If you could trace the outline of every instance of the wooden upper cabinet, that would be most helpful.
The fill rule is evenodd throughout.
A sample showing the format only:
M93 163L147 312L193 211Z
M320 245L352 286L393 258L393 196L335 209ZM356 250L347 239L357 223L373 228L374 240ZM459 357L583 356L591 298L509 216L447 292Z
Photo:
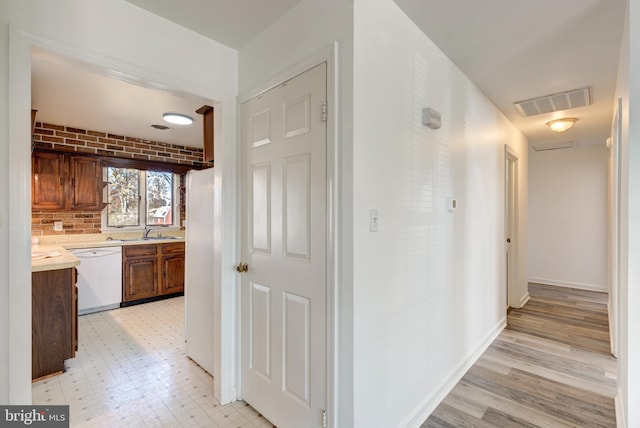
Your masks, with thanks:
M70 178L70 208L81 210L94 210L102 208L102 167L101 160L98 158L83 156L69 156Z
M65 208L65 186L64 186L66 171L65 156L54 153L34 152L32 159L32 209L44 209L61 210Z
M87 156L62 154L58 153L34 151L32 158L32 209L49 210L98 210L102 208L102 163L100 158Z

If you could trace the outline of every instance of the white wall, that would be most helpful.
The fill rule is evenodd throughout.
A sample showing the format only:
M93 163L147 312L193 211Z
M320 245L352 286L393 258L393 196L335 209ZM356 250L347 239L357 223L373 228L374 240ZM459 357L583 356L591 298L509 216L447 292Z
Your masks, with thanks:
M637 24L640 20L640 2L636 0L631 0L629 10L629 48L627 52L629 64L628 85L628 108L626 112L625 122L628 126L628 180L628 281L626 293L622 294L621 299L626 315L623 319L626 326L626 357L619 364L625 366L621 371L624 375L623 387L626 391L627 426L631 428L640 426L640 407L636 404L640 402L640 350L640 124L638 119L640 112L640 58L638 54L640 50L640 29Z
M519 157L518 241L523 259L518 277L518 300L526 294L526 213L527 140L409 19L392 0L354 0L354 143L353 151L354 223L354 427L388 427L419 426L457 379L505 325L506 307L504 193L504 145L509 144ZM430 106L442 113L442 128L434 131L421 125L421 108ZM379 232L369 232L369 209L379 209ZM445 212L445 197L456 197L459 207L452 213Z
M638 0L627 1L628 7L625 30L622 42L615 99L622 97L621 176L620 205L621 211L619 230L620 251L619 292L619 318L618 395L616 401L619 427L640 427L640 408L636 405L640 400L640 368L637 363L640 359L640 262L640 125L629 117L637 117L640 107L640 60L636 54L640 48L640 28L630 24L640 22L640 6Z
M336 171L329 171L332 189L341 206L335 217L335 232L331 239L336 241L334 289L334 298L335 322L339 327L336 346L331 346L331 352L337 356L337 367L332 367L335 376L329 382L329 389L335 389L333 403L328 403L329 414L335 427L354 427L353 419L352 284L352 113L353 4L351 0L304 0L239 51L239 87L242 101L260 91L280 82L282 75L309 64L309 59L327 53L335 40L339 43L335 94L329 93L329 99L335 98L334 103L329 106L329 134L335 134L336 151L329 150L328 157L335 160ZM332 69L327 72L331 81Z
M235 191L232 180L222 180L223 170L235 177L235 158L233 149L235 142L235 97L237 93L237 55L236 51L142 10L123 0L102 1L98 0L11 0L0 2L0 154L0 347L0 403L28 404L31 400L30 327L30 261L29 257L30 217L30 46L38 46L78 60L128 73L148 81L164 84L177 90L202 96L218 102L216 112L221 126L218 131L216 149L217 191L221 198ZM234 230L235 204L229 204L223 208L224 214L216 228ZM219 247L214 263L218 266L222 265L226 253L233 255L233 249ZM217 287L234 275L218 269L215 276ZM216 378L218 392L220 379Z
M9 337L10 324L9 319L9 259L8 254L10 253L8 215L9 217L9 151L8 142L9 138L8 121L8 78L9 70L7 58L9 42L7 25L3 20L0 26L0 163L0 403L9 403ZM0 17L8 16L8 4L0 1Z
M529 281L534 282L607 292L607 256L608 150L603 142L599 147L579 147L568 149L536 152L532 149L529 154L529 194L528 217L529 242L528 251Z

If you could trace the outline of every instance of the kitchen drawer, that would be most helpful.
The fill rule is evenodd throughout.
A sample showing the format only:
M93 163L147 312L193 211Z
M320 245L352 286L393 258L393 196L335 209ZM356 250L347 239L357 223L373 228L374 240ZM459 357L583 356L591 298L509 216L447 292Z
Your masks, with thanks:
M162 244L162 255L183 254L185 251L185 246L184 242L179 242L181 243L170 243Z
M137 245L127 246L123 247L124 257L128 258L135 257L155 257L158 253L158 246L154 244L155 245Z

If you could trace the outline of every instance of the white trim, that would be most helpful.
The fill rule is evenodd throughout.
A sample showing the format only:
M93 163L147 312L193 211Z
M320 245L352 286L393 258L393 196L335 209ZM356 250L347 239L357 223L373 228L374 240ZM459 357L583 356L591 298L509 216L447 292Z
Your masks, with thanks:
M509 209L507 205L509 192L507 178L507 168L513 163L513 173L511 178L513 187L513 219L511 219L513 226L512 236L511 255L513 271L505 276L505 280L507 285L507 302L509 307L514 307L514 300L518 298L517 287L518 274L520 269L519 262L520 257L519 226L519 211L518 209L520 200L519 189L519 184L520 158L516 150L507 144L504 145L504 176L503 180L504 184L504 234L503 241L506 246L506 241L508 229L507 221ZM508 264L507 256L504 261ZM509 272L507 265L505 271ZM525 297L521 295L520 300Z
M522 297L519 302L519 304L518 308L521 308L525 306L528 302L530 299L530 295L528 291L522 296Z
M446 375L440 383L429 396L426 397L399 425L399 427L419 427L445 398L466 373L476 362L501 333L506 326L506 317L503 317L494 328L474 350Z
M9 161L8 172L9 198L11 205L8 215L8 230L10 251L8 255L9 277L8 291L9 295L9 368L9 404L30 404L32 400L31 383L31 338L32 312L30 248L28 238L31 234L31 151L30 136L31 82L30 47L28 39L10 22L9 41L9 58L8 155Z
M608 289L606 285L601 285L585 283L559 280L547 278L533 277L529 277L528 280L529 282L562 287L578 289L597 292L608 293Z
M238 135L241 135L241 117L240 110L243 103L287 81L326 61L327 66L326 85L328 110L326 142L327 194L327 298L326 302L327 310L326 318L327 324L326 353L327 358L326 383L326 404L328 427L337 427L339 408L338 397L339 321L338 315L339 299L339 250L339 220L340 201L338 195L341 181L338 165L338 150L340 137L339 75L339 42L335 41L332 44L291 65L263 83L238 97ZM236 375L238 379L238 398L241 398L241 336L241 299L237 298L237 335L236 342L238 346ZM241 242L241 225L237 225L237 242ZM237 245L237 260L240 260L241 245ZM240 143L235 149L240 163ZM237 274L236 285L239 289L240 275ZM237 174L242 170L237 164ZM236 199L240 205L241 196Z
M617 393L614 399L616 419L617 428L627 428L626 415L624 405L624 400L622 397L622 391L619 386Z

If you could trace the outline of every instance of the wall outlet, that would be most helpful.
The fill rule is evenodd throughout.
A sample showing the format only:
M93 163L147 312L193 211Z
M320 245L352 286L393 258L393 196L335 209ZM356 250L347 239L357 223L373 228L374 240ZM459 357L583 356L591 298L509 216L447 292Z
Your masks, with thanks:
M62 231L63 229L63 222L61 221L55 221L54 224L54 231Z

